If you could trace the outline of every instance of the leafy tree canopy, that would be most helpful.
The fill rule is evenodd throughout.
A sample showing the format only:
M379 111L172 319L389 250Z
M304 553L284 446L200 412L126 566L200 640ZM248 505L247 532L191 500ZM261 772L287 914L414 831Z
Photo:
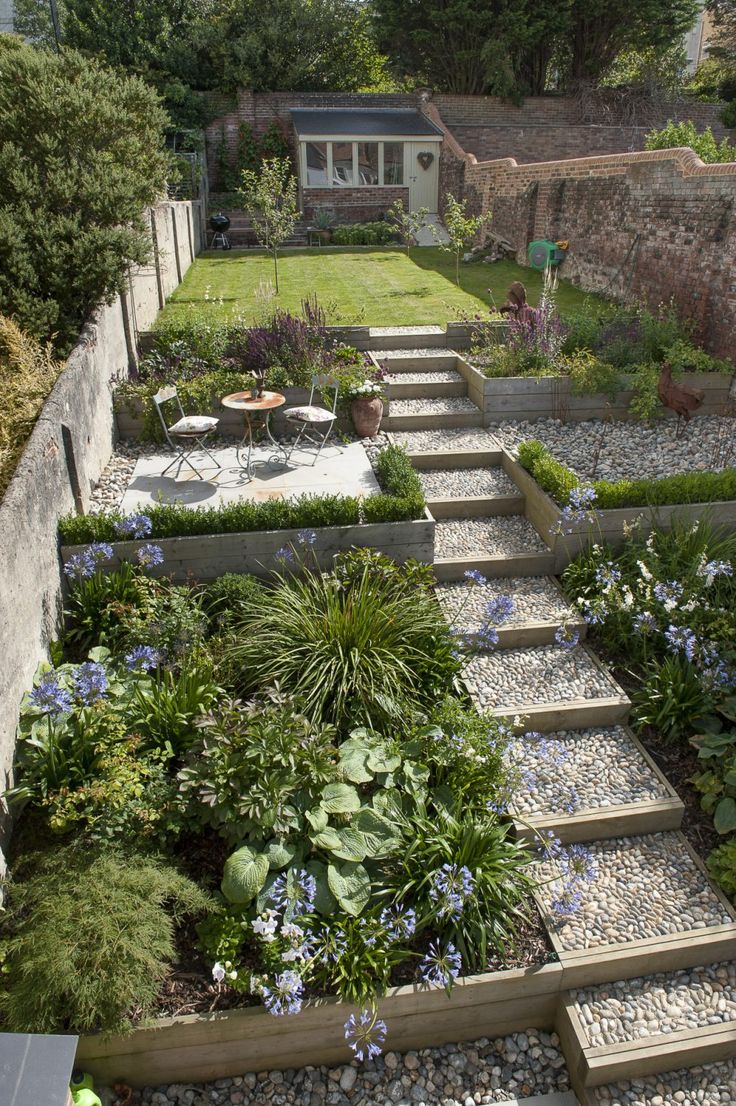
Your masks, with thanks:
M0 36L0 312L13 317L30 334L45 340L56 334L58 349L67 349L99 301L110 302L124 287L129 263L146 263L150 245L143 219L144 208L165 193L169 159L163 149L163 129L168 120L154 91L139 78L129 77L71 50L59 54L27 46L11 36Z

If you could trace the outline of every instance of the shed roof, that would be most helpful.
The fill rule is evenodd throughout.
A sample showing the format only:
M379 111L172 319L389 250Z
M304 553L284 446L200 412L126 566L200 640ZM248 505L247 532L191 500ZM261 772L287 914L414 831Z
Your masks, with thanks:
M364 109L332 108L318 109L290 108L290 112L298 135L328 136L343 135L361 135L374 137L389 136L443 136L443 130L417 109Z

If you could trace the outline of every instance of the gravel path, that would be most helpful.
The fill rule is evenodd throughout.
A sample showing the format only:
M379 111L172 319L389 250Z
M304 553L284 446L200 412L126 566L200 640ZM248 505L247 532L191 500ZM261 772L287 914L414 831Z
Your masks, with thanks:
M569 1081L557 1035L531 1029L490 1041L486 1037L472 1043L401 1053L389 1052L372 1061L329 1068L325 1066L252 1073L203 1085L178 1084L141 1090L133 1101L148 1106L261 1106L267 1102L277 1106L390 1106L394 1104L436 1106L473 1106L569 1089Z
M480 413L479 408L467 396L405 399L389 399L389 416L424 415L436 415L465 413L476 415Z
M497 516L488 518L466 518L438 520L435 525L435 554L437 558L459 557L476 554L493 555L531 553L548 553L549 549L530 522L522 516Z
M690 1068L679 1069L668 1073L649 1076L589 1089L588 1094L594 1106L732 1106L736 1101L736 1063L734 1059Z
M493 450L498 448L498 442L486 429L479 427L475 428L453 428L418 431L395 431L390 433L391 441L410 451L469 450L473 449Z
M559 624L567 617L572 617L573 613L550 578L541 577L510 577L489 579L485 584L469 586L466 582L449 582L436 585L436 594L448 621L457 622L457 629L474 632L478 630L483 620L488 602L500 595L510 595L514 602L513 612L503 626L516 626L531 622L555 622Z
M627 1042L647 1037L736 1021L736 962L711 965L617 982L598 987L573 992L579 1017L591 1047Z
M426 498L444 498L470 496L520 495L517 487L507 474L499 467L417 470Z
M648 764L629 733L622 727L559 731L542 736L528 734L516 741L516 759L535 780L533 791L518 790L514 795L513 809L520 814L530 816L554 813L567 813L669 797L669 792Z
M679 833L664 832L650 835L596 842L589 845L597 870L597 878L584 886L582 906L576 914L558 921L550 914L550 923L564 949L585 949L607 944L627 943L653 937L696 930L733 922L704 875L695 863ZM540 896L548 907L555 896L555 883L545 883L540 889ZM556 873L554 862L546 861L539 866L542 877L548 879Z
M463 383L463 377L457 371L450 369L438 369L430 371L409 371L389 372L386 378L387 384L411 384L434 383Z
M534 438L543 441L557 458L583 477L591 477L594 453L600 445L600 456L594 476L599 479L650 478L697 470L718 470L736 465L736 418L721 416L699 416L692 419L680 440L675 439L676 420L664 419L649 425L635 421L610 423L599 419L563 424L559 420L545 419L534 422L501 422L488 428L503 445L512 449L525 439Z
M584 700L588 701L620 694L620 690L610 677L596 666L588 654L580 647L570 649L556 645L519 649L503 649L492 652L478 654L470 659L464 671L464 680L476 704L483 709L508 709L514 711L535 705Z

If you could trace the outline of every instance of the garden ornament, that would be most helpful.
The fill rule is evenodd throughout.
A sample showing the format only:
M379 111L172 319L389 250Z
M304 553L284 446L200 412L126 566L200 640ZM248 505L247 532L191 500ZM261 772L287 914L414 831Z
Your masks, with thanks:
M102 1106L101 1100L94 1091L94 1081L91 1075L76 1068L72 1073L70 1084L71 1098L75 1106Z
M499 313L512 315L521 322L529 322L531 314L531 309L528 304L525 286L519 281L514 281L510 287L507 296L507 302L499 308Z
M672 366L666 362L662 366L658 382L658 396L663 405L674 412L678 417L676 436L679 437L682 430L689 420L692 412L696 411L702 404L704 400L704 392L674 381L672 377Z

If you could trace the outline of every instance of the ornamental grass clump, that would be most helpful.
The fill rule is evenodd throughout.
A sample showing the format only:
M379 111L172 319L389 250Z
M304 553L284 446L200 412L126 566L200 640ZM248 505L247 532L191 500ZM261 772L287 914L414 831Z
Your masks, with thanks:
M342 730L351 725L364 724L379 726L428 707L451 688L460 668L452 635L428 589L416 590L400 585L400 576L389 582L366 563L346 587L338 572L322 574L313 570L300 577L281 576L261 609L239 634L237 627L225 654L240 687L247 692L274 681L301 701L305 713L315 720L330 722Z

